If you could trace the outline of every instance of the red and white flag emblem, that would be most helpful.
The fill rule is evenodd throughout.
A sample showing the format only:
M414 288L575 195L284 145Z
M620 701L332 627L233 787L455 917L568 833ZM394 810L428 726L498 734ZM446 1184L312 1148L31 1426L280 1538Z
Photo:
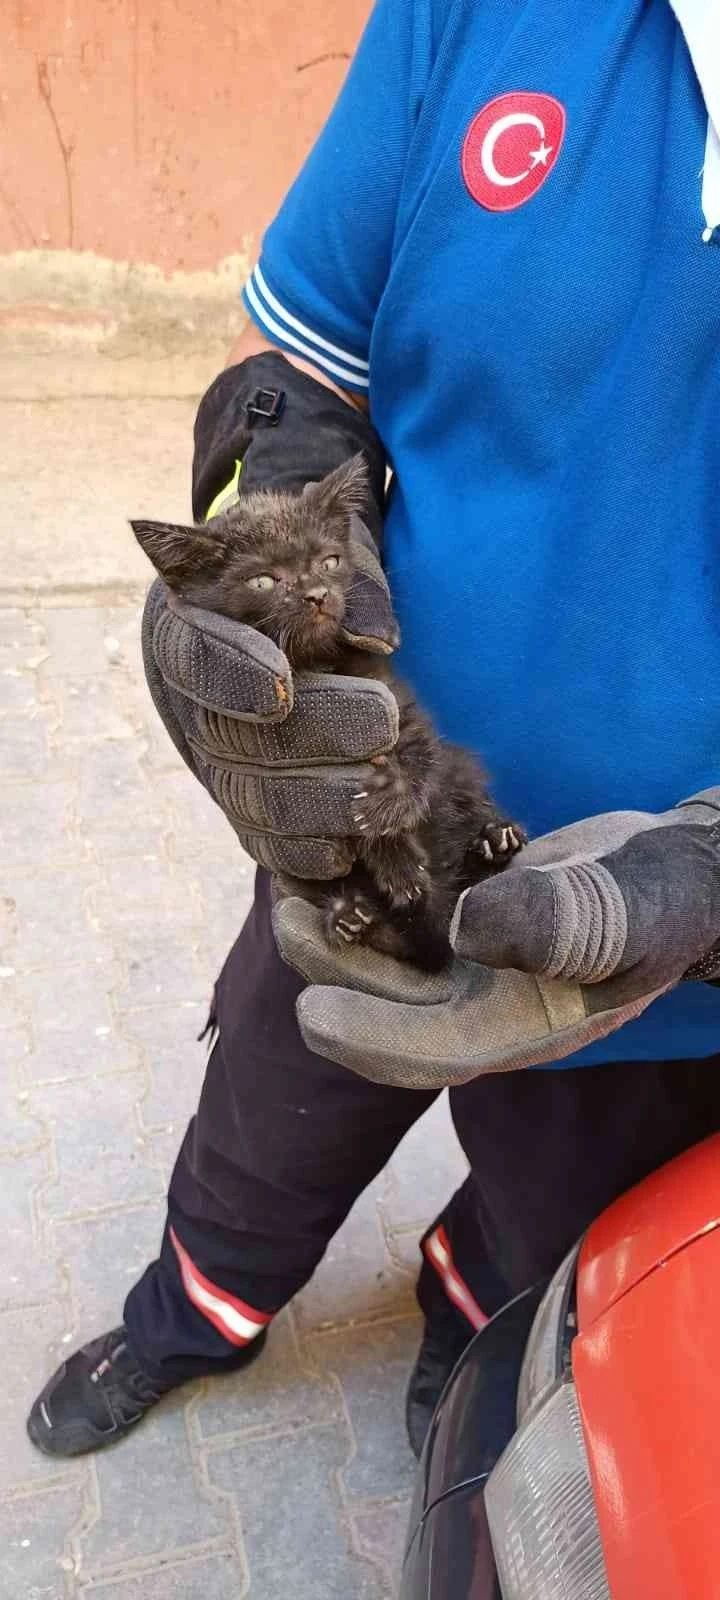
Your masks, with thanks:
M464 180L471 197L486 209L499 212L512 210L529 200L545 182L557 160L565 132L565 112L561 103L551 96L542 93L514 91L492 100L478 112L470 125L463 144L461 163Z

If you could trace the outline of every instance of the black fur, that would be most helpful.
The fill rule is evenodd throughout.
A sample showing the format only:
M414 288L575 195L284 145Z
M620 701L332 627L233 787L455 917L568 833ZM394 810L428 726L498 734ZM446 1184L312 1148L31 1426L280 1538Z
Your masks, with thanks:
M354 575L350 539L350 515L361 509L368 491L363 457L357 457L299 495L262 490L242 497L237 505L207 526L187 527L133 521L134 534L169 587L185 600L258 628L281 646L294 670L330 671L381 680L390 687L399 705L400 736L392 752L375 760L371 776L353 803L359 833L357 863L348 876L332 883L285 884L323 907L328 938L337 944L362 942L431 971L441 968L450 957L449 926L459 894L471 884L506 865L526 837L521 829L497 814L481 766L467 751L441 740L406 685L394 677L386 658L349 647L340 633Z

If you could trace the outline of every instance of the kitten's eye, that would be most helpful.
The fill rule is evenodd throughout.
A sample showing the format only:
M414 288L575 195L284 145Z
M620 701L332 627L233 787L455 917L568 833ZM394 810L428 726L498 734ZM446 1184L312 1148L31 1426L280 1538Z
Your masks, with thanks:
M328 555L321 563L322 569L326 571L333 571L337 569L340 563L338 555Z
M256 591L267 591L273 588L276 584L276 580L271 574L260 574L253 576L246 580L248 587Z

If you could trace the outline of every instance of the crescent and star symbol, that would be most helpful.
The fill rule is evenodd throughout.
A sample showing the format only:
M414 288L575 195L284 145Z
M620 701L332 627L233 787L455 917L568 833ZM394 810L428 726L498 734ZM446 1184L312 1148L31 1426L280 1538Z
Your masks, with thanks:
M541 120L536 115L516 112L499 118L493 123L484 138L481 149L480 158L483 171L490 181L501 187L511 187L525 179L538 164L546 164L553 147L545 145L545 128ZM537 150L529 152L530 166L515 176L507 176L500 173L495 165L494 154L497 141L508 129L523 125L534 127L540 135L541 143Z
M462 170L468 192L478 204L491 211L508 211L522 205L537 192L551 172L559 154L565 132L565 112L561 104L551 96L537 92L513 91L490 102L473 118L464 141L462 153Z

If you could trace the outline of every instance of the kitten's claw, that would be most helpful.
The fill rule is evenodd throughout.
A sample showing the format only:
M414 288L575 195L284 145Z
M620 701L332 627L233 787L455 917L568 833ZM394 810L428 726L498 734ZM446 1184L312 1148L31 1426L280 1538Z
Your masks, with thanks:
M349 889L336 898L329 907L326 916L326 936L331 944L341 941L347 945L361 943L376 920L376 913L372 903L359 892Z
M489 864L506 865L512 856L519 851L527 841L527 836L518 824L498 824L488 824L483 831L483 836L479 843L479 849L482 856Z

